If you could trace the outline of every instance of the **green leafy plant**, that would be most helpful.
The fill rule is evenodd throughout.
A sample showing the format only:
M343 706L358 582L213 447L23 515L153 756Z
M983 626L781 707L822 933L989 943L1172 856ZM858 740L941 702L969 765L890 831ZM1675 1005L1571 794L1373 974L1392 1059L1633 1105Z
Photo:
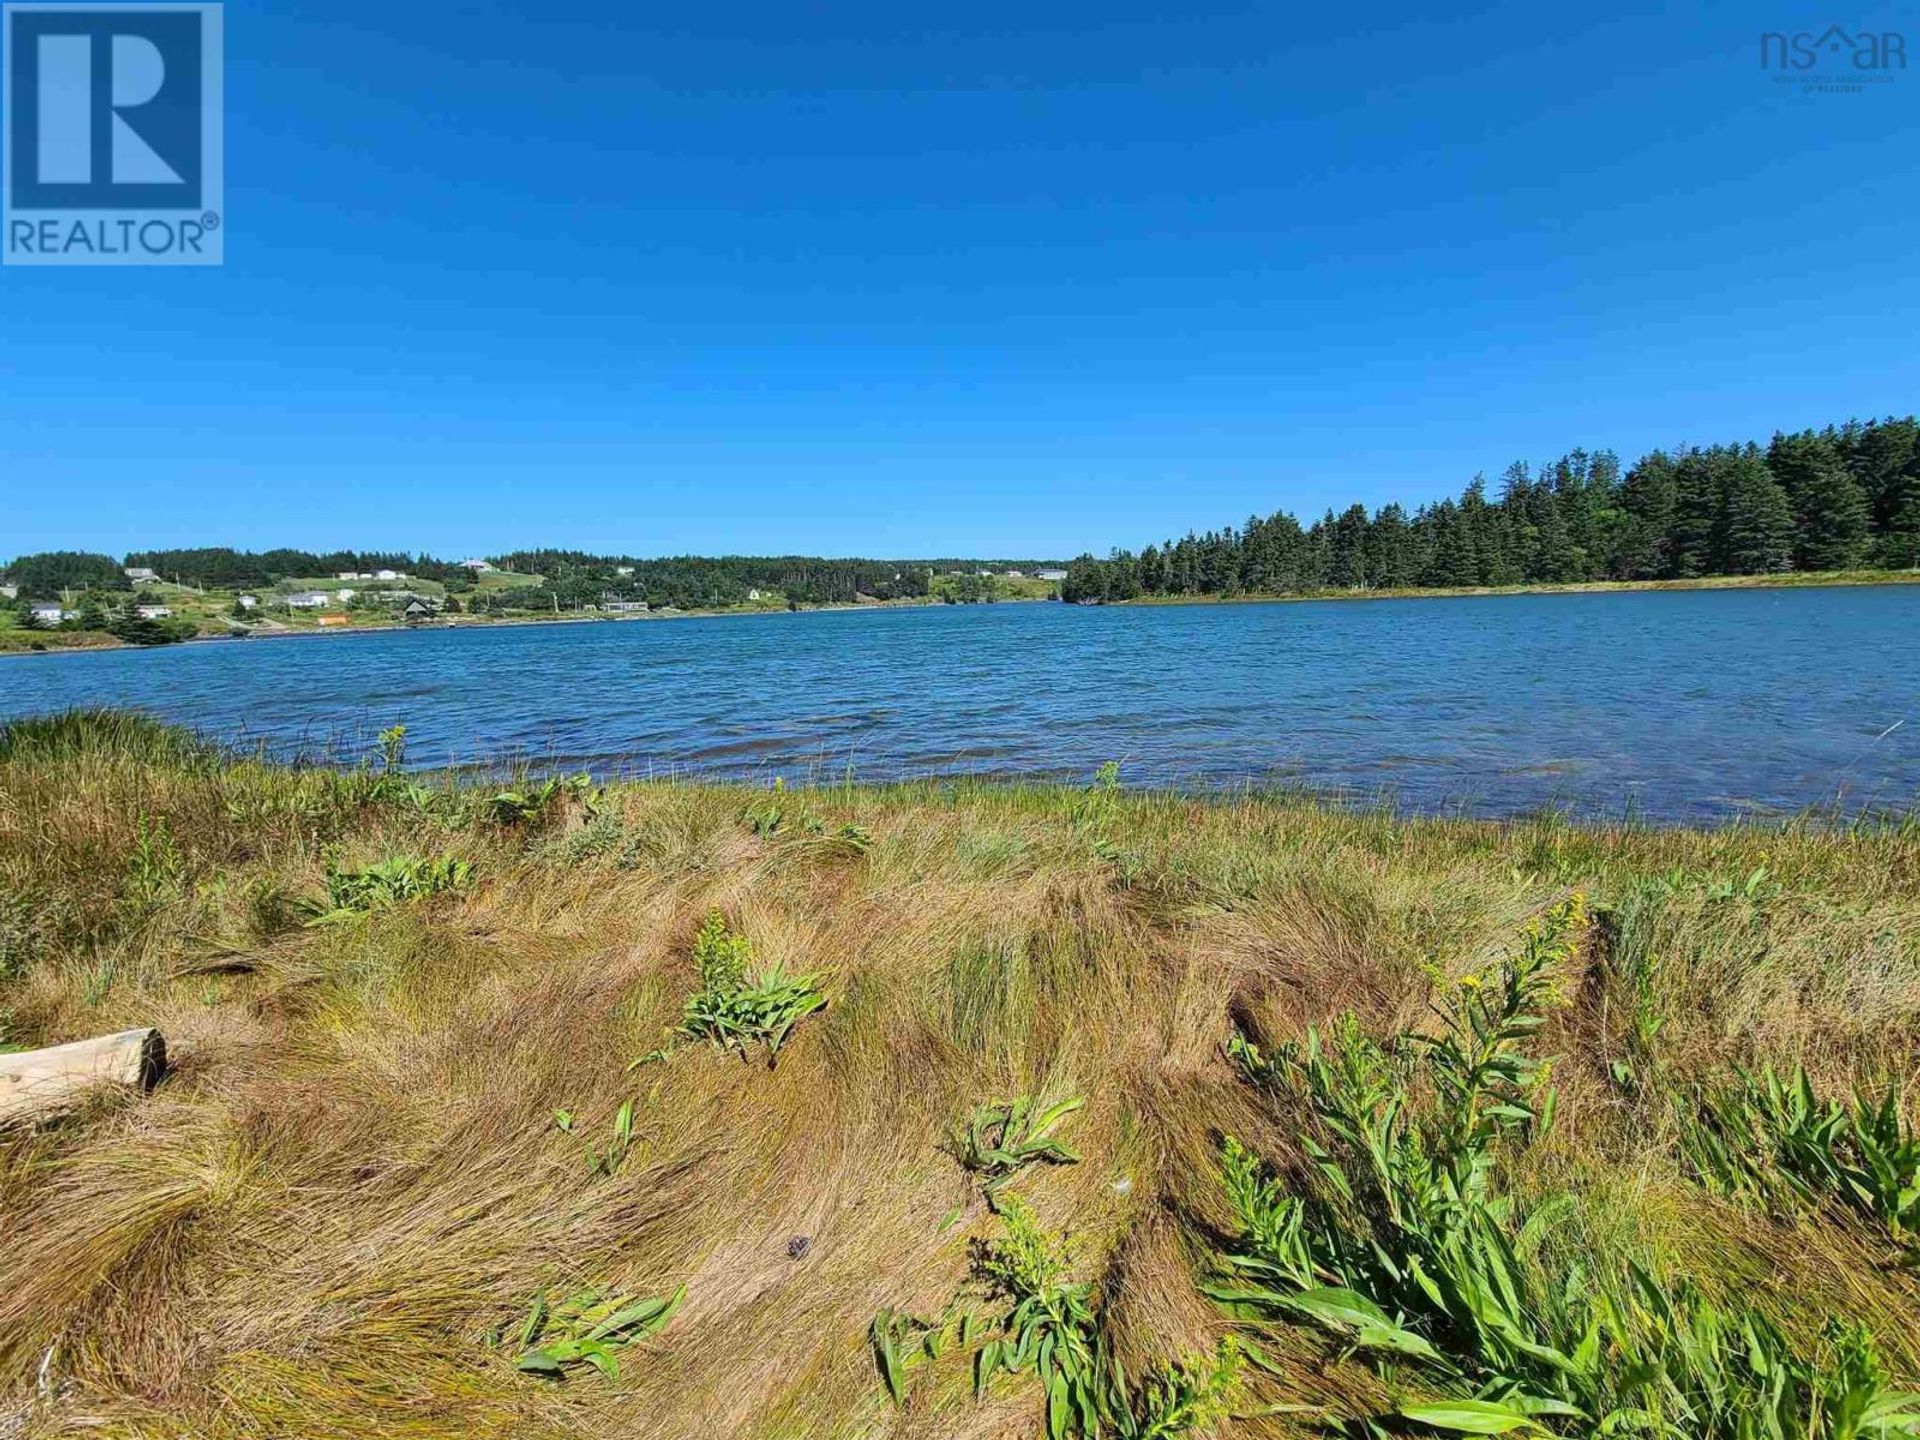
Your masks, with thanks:
M871 847L873 842L871 832L860 825L848 822L840 825L823 838L826 847L854 855L865 854Z
M1815 1353L1798 1352L1757 1310L1717 1307L1687 1284L1667 1285L1630 1260L1619 1291L1581 1267L1551 1278L1528 1259L1537 1226L1551 1215L1551 1203L1524 1216L1500 1183L1504 1155L1552 1122L1547 1066L1525 1051L1553 994L1551 968L1573 956L1585 918L1578 896L1528 930L1522 950L1493 976L1469 977L1439 1009L1439 1035L1404 1034L1383 1045L1365 1036L1353 1018L1269 1057L1243 1039L1232 1048L1245 1075L1271 1094L1304 1104L1313 1124L1301 1139L1311 1166L1291 1185L1230 1138L1223 1147L1223 1184L1240 1229L1226 1282L1205 1288L1233 1314L1328 1329L1384 1368L1411 1365L1460 1393L1402 1404L1389 1423L1468 1434L1524 1432L1646 1436L1674 1440L1807 1440L1811 1437L1920 1434L1920 1402L1884 1390L1871 1340L1862 1330L1834 1331Z
M610 1176L624 1164L635 1143L634 1117L635 1103L631 1098L620 1106L611 1124L609 1141L604 1151L588 1146L587 1155L589 1174L595 1176ZM580 1137L582 1133L577 1116L571 1111L560 1109L554 1112L554 1126L567 1136Z
M591 813L585 824L570 833L547 841L538 853L543 858L571 865L600 862L619 870L632 870L640 864L643 854L643 842L640 836L630 832L619 814L610 809Z
M786 791L785 778L776 778L768 799L750 807L745 812L744 819L754 834L763 838L771 836L779 830L785 818L785 810L782 801Z
M359 869L330 868L327 873L327 898L325 904L308 903L309 925L337 923L366 913L393 908L402 904L440 894L464 890L472 880L472 864L454 857L427 859L415 856L394 856Z
M534 785L497 792L484 802L484 814L496 825L510 827L543 821L558 803L569 798L580 798L592 814L596 805L591 777L585 774L563 777L553 777Z
M904 1403L908 1370L919 1363L938 1360L955 1343L965 1346L973 1345L979 1323L973 1312L952 1306L938 1317L926 1318L891 1309L881 1309L870 1324L869 1339L881 1380L896 1405Z
M134 906L150 908L180 897L185 887L186 867L165 817L142 814L137 817L134 849L128 858L124 896Z
M1071 1432L1090 1437L1099 1436L1102 1410L1102 1378L1089 1285L1068 1280L1069 1258L1067 1244L1049 1239L1025 1201L1010 1195L1000 1207L1004 1238L976 1246L976 1271L994 1296L1012 1302L993 1337L984 1342L975 1357L975 1393L983 1393L994 1374L1033 1371L1045 1393L1048 1435L1056 1438Z
M717 1047L737 1049L744 1055L756 1044L765 1046L771 1063L796 1023L825 1006L828 1001L817 985L818 974L788 976L777 965L749 978L753 949L745 936L732 932L717 909L710 914L695 940L693 956L700 973L701 988L687 1000L678 1033L687 1038L707 1040Z
M1912 1251L1920 1249L1920 1134L1902 1120L1898 1091L1891 1085L1878 1099L1857 1092L1849 1103L1819 1097L1804 1067L1785 1077L1768 1067L1755 1074L1740 1072L1734 1082L1701 1095L1698 1116L1682 1129L1683 1147L1703 1182L1721 1193L1746 1198L1779 1212L1830 1203L1857 1212L1885 1226L1894 1241Z
M1171 1440L1230 1417L1239 1389L1242 1359L1241 1346L1231 1337L1225 1337L1210 1356L1190 1357L1150 1370L1139 1387L1130 1389L1112 1361L1107 1362L1107 1413L1120 1440ZM1113 1404L1115 1395L1126 1396L1126 1404Z
M579 1364L589 1364L609 1378L618 1378L617 1350L663 1331L685 1298L684 1285L670 1297L638 1299L632 1296L606 1297L596 1290L587 1289L549 1305L545 1296L537 1297L520 1329L517 1368L558 1380Z
M1021 1096L1011 1101L976 1106L956 1147L962 1165L980 1179L982 1191L992 1205L1000 1189L1027 1167L1038 1163L1077 1164L1081 1157L1058 1140L1053 1133L1065 1118L1085 1106L1083 1098L1073 1097L1043 1108L1032 1096Z
M917 1364L937 1360L950 1346L973 1347L975 1395L983 1394L996 1376L1032 1374L1042 1387L1049 1440L1075 1436L1082 1440L1173 1440L1226 1417L1237 1394L1242 1350L1234 1340L1225 1340L1211 1357L1187 1358L1151 1369L1138 1385L1131 1385L1099 1328L1090 1285L1070 1279L1070 1247L1046 1234L1024 1200L1009 1195L1000 1212L1003 1234L995 1240L975 1242L974 1276L987 1287L988 1299L1007 1302L1003 1313L985 1318L955 1305L931 1320L883 1309L869 1332L882 1382L896 1403L904 1403L907 1371Z
M383 768L389 772L399 770L404 763L407 729L404 724L397 724L379 732L378 743Z

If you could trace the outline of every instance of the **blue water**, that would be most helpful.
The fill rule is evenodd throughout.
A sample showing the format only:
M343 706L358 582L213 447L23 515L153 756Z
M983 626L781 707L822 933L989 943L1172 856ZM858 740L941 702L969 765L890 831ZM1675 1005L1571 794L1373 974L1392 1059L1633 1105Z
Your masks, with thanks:
M1687 821L1830 804L1906 808L1920 798L1920 586L1809 590L1714 591L1109 609L1027 604L324 636L0 659L0 717L82 704L130 705L281 754L366 754L378 728L404 722L413 765L478 764L517 758L611 775L697 774L728 778L894 778L966 771L1082 779L1111 758L1131 785L1283 784L1396 802L1406 809L1514 813L1554 803L1588 813Z

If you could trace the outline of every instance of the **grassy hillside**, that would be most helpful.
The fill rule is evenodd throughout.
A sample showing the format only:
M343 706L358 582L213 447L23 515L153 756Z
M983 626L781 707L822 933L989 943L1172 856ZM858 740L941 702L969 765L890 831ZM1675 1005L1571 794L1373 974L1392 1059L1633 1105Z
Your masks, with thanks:
M1894 1390L1920 1379L1920 1152L1911 1129L1920 1046L1920 828L1646 831L1345 816L1290 801L942 784L802 793L675 785L461 792L378 773L296 772L228 758L142 720L98 715L20 724L0 734L0 1036L23 1047L155 1023L177 1064L152 1095L107 1097L61 1125L0 1136L0 1433L207 1437L979 1437L1219 1435L1517 1433L1807 1437L1912 1433ZM1812 1099L1768 1085L1804 1064Z

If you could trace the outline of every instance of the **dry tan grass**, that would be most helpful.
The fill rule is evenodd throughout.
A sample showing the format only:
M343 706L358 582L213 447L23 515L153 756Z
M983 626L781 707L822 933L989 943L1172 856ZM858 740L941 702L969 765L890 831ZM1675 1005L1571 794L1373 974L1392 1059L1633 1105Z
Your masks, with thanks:
M1284 1154L1294 1139L1235 1079L1220 1050L1235 1023L1269 1041L1348 1008L1377 1028L1418 1023L1433 984L1500 953L1526 918L1582 886L1602 908L1665 885L1648 941L1676 1074L1759 1058L1805 1060L1826 1085L1912 1075L1920 1049L1920 838L1907 832L1577 830L1547 820L1503 826L1342 815L1283 800L1119 796L964 785L787 794L780 829L754 834L744 790L644 784L607 795L608 818L515 829L433 819L348 778L199 759L132 734L54 751L0 747L0 890L15 969L0 985L0 1011L16 1044L49 1043L141 1023L166 1030L178 1068L153 1096L106 1101L51 1131L0 1137L0 1430L183 1437L990 1437L1040 1434L1035 1388L1006 1381L974 1401L962 1358L926 1368L901 1411L878 1387L865 1330L882 1306L933 1313L968 1285L968 1241L993 1227L947 1147L972 1105L1021 1093L1088 1098L1067 1136L1085 1158L1017 1181L1049 1227L1070 1232L1117 1352L1134 1367L1208 1349L1225 1324L1193 1284L1224 1215L1212 1173L1223 1130ZM1687 1187L1658 1125L1607 1089L1604 1064L1622 1042L1616 996L1575 974L1552 1040L1562 1053L1563 1120L1528 1176L1588 1196L1572 1246L1656 1248L1710 1279L1864 1318L1909 1371L1920 1361L1920 1297L1863 1232L1835 1224L1783 1229ZM675 1023L696 979L688 948L703 915L717 906L769 962L824 974L829 1008L802 1023L772 1068L691 1044L629 1073ZM626 1354L619 1378L550 1383L519 1374L488 1332L515 1324L537 1290L586 1285L688 1298L667 1333ZM344 925L301 929L285 900L320 891L326 865L405 852L472 859L475 888ZM1378 1399L1378 1381L1304 1331L1271 1347L1290 1377L1257 1397L1341 1406ZM565 1106L595 1143L625 1099L638 1100L636 1148L612 1177L590 1178L581 1143L550 1124ZM129 879L141 818L164 821L179 863L157 891ZM871 833L865 852L823 842L843 822ZM1287 1434L1294 1420L1229 1421L1235 1435ZM590 832L619 838L598 855L579 844Z

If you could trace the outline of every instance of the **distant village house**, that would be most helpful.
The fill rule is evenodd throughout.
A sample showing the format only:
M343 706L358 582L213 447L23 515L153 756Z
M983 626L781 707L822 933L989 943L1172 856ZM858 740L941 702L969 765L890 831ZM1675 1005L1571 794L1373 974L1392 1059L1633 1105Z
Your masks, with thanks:
M290 608L301 609L321 609L329 603L330 597L323 591L298 591L287 594L286 603Z
M152 583L157 581L158 577L155 571L146 567L127 567L123 572L126 577L135 584Z
M173 613L170 606L163 604L137 605L134 612L138 618L145 620L153 620L170 618Z

